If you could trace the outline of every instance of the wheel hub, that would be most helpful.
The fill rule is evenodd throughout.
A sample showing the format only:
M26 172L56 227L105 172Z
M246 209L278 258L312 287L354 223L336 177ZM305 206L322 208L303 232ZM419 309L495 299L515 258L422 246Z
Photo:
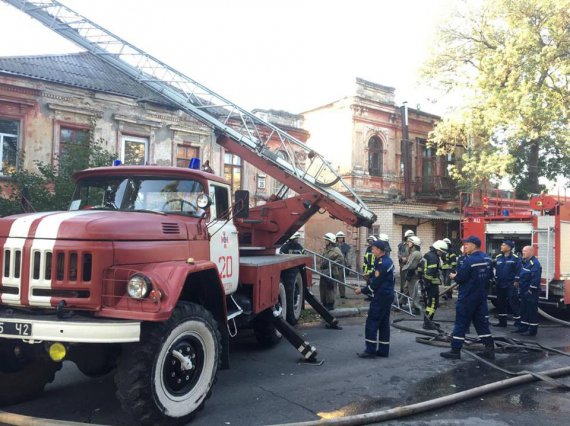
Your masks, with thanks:
M169 392L174 395L182 395L188 393L195 385L200 375L202 369L204 357L202 347L195 339L187 337L179 340L172 346L165 360L163 371L164 382Z

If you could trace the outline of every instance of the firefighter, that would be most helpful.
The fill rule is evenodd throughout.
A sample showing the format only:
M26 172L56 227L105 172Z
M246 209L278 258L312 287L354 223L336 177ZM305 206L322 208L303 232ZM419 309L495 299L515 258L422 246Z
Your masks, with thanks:
M372 252L372 243L378 239L374 235L370 235L367 239L368 246L366 249L364 256L362 269L364 275L368 278L373 271L374 267L374 256Z
M295 232L289 239L280 249L280 254L304 254L304 247L298 242L301 236L300 232Z
M391 248L389 242L389 237L387 234L383 233L382 233L378 235L378 240L384 242L386 247L386 251L385 252L386 256L390 256L391 252Z
M414 231L410 230L405 230L404 237L403 241L398 244L398 259L400 271L400 292L403 293L404 286L405 282L405 278L402 273L402 268L406 262L409 254L409 247L407 243L408 238L415 235Z
M342 253L344 258L344 263L346 267L350 269L349 255L350 249L350 245L345 242L345 235L342 231L338 231L336 235L337 246L338 246ZM346 286L338 284L340 298L346 298ZM345 278L347 274L343 274L343 278Z
M534 255L534 250L532 246L525 246L522 251L522 263L519 278L519 282L514 284L519 287L519 293L521 304L521 326L513 332L528 336L536 336L538 325L538 303L540 292L540 284L542 272L542 268L540 263Z
M495 285L497 298L498 322L492 325L496 327L507 327L507 315L509 304L513 314L513 318L516 327L520 325L520 307L512 301L518 299L518 291L514 286L515 281L519 282L519 274L521 266L521 259L511 251L515 245L513 240L504 240L500 247L501 253L496 256L493 262L495 273ZM512 296L516 291L517 297Z
M423 289L425 304L425 312L423 329L430 330L438 330L439 324L432 322L436 311L439 306L439 285L441 285L441 259L447 251L447 244L441 240L436 240L423 257L421 261L420 272L420 278Z
M443 256L442 261L442 266L443 286L448 287L452 284L449 276L451 272L456 271L457 265L457 253L453 247L450 238L445 238L441 241L443 241L447 244L448 248L447 253ZM445 300L451 300L453 297L453 290L444 293L442 297Z
M354 289L356 294L365 294L372 298L369 309L365 327L365 351L356 354L360 357L368 359L379 357L388 357L389 353L390 335L390 321L389 321L391 306L394 296L394 288L395 284L394 267L393 261L387 256L386 251L387 247L383 241L376 241L371 245L375 258L374 270L370 284L366 287Z
M344 258L341 251L336 245L336 236L332 233L326 233L324 236L325 244L325 248L322 255L324 258L321 262L320 269L325 275L329 275L333 278L340 281L342 278L342 271L340 267L330 262L331 261L344 266ZM335 298L335 292L336 282L324 276L321 276L319 286L321 302L328 310L334 310Z
M405 281L404 290L409 292L410 299L412 304L412 310L415 315L420 314L421 307L419 302L420 298L420 291L418 283L419 277L417 270L422 258L420 251L421 242L420 238L413 236L408 237L407 244L409 248L409 254L406 262L401 269Z
M458 268L457 273L451 273L450 277L456 281L459 285L458 297L456 305L456 318L452 334L451 350L440 354L443 358L456 359L461 358L461 349L465 339L465 332L472 321L479 337L485 346L485 352L481 355L491 360L495 358L494 343L489 327L489 323L486 317L487 295L487 288L492 272L492 260L480 251L481 242L479 238L474 236L470 236L463 240L466 257Z

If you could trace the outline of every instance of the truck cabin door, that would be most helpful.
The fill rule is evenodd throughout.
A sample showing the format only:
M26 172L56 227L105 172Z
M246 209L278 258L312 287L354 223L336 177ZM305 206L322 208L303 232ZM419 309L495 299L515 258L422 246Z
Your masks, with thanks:
M231 217L230 190L230 186L215 182L209 182L209 194L212 201L211 210L211 217L212 219L208 225L208 230L210 238L210 255L212 262L216 263L226 294L230 294L236 291L238 283L239 273L239 256L238 233Z

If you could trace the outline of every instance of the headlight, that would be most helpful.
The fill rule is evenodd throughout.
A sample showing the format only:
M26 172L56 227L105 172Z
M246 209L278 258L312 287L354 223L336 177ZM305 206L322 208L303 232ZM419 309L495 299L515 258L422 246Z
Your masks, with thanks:
M137 299L141 299L147 296L152 288L152 284L150 279L143 275L139 274L135 274L129 279L127 287L128 295L133 298Z

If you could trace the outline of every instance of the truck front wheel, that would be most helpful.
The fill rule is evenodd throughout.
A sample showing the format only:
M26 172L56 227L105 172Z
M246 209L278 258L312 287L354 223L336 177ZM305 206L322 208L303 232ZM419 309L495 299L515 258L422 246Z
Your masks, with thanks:
M116 378L117 388L117 395L123 409L133 415L140 424L182 424L188 422L203 405L214 383L221 356L221 338L216 322L210 312L201 306L191 303L180 302L169 320L163 323L143 323L140 344L126 347L118 367Z
M61 367L61 363L52 362L49 358L40 356L29 357L25 355L16 356L20 353L19 346L10 342L8 343L1 343L0 354L0 406L6 406L11 405L35 398L43 391L45 385L53 381L56 373Z

